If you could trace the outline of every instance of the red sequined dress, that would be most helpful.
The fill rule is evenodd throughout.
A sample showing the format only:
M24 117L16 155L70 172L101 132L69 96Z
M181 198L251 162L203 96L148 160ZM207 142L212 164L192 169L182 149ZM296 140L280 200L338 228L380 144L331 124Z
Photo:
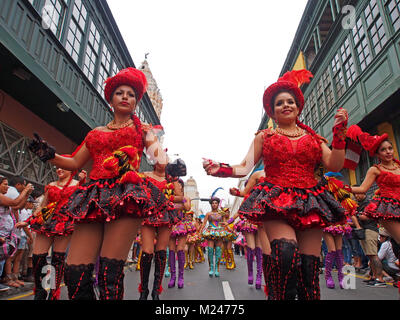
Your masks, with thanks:
M120 182L120 175L104 165L106 160L112 158L115 151L128 145L135 152L129 156L136 156L139 164L144 147L142 125L140 124L130 127L122 128L114 131L108 132L97 130L93 130L89 132L85 139L85 144L89 151L93 160L93 164L92 169L89 175L90 179L87 183L79 187L69 199L67 203L61 210L64 213L71 216L76 222L88 222L92 221L101 222L108 222L117 219L121 216L129 216L137 218L145 218L153 214L159 214L171 207L171 203L160 190L149 179L136 175L137 179L131 182L125 181L124 183ZM130 173L136 173L136 170ZM138 123L136 116L136 123Z
M327 188L327 180L323 177L319 182L314 175L315 171L321 162L322 156L321 139L308 134L296 140L292 140L285 136L276 133L272 130L264 129L263 156L265 175L255 187L246 196L239 209L239 213L244 217L256 222L274 219L285 220L294 228L300 230L316 227L322 228L345 221L345 210Z
M67 202L70 197L77 189L78 185L73 186L59 187L55 185L48 185L44 188L47 195L48 204L55 204L55 208L52 217L48 221L44 223L40 217L32 217L28 220L32 231L37 232L35 233L43 234L49 237L54 236L66 236L72 234L74 228L73 223L68 216L60 213L60 208Z
M147 225L152 227L165 226L171 227L171 226L179 221L178 215L178 211L174 209L172 202L171 207L164 211L163 214L157 215L152 215L144 220L141 225ZM152 182L155 186L159 188L160 191L167 195L173 190L174 185L166 180L160 181L155 179L151 177L147 177L148 180Z
M382 170L380 169L379 165L375 165L380 171L380 173L376 180L376 182L379 188L379 191L376 195L370 202L367 206L364 211L367 216L374 219L383 220L393 220L400 221L400 175L395 174L391 172Z

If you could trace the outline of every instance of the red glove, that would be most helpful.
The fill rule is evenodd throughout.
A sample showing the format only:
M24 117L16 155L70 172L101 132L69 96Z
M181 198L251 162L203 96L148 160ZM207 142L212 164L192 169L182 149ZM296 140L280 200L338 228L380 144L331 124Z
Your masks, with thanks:
M228 164L220 163L219 165L220 167L216 173L214 174L212 174L212 176L225 178L234 176L233 175L233 168Z
M332 131L333 131L333 135L332 148L335 149L341 150L345 149L346 145L346 136L348 120L348 115L346 110L342 110L342 108L338 109L338 113L343 112L345 112L345 118L344 120L340 120L340 116L336 115L335 118L336 118ZM341 121L342 122L336 123L339 121Z

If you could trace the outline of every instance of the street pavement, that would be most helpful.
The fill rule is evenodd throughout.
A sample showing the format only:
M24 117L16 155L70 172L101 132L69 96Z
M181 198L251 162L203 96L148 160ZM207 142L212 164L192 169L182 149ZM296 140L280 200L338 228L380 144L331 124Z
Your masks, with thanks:
M163 291L160 297L163 300L265 300L265 296L263 290L256 290L254 285L251 286L247 284L247 264L244 256L235 256L237 266L235 270L227 270L224 265L220 265L220 278L208 277L208 265L207 260L203 263L196 263L193 270L185 269L185 285L183 289L173 288L168 288L168 284L169 278L164 278L163 283ZM321 300L399 300L398 290L390 284L383 288L375 288L367 287L363 281L365 277L359 274L352 274L348 276L349 283L353 289L339 289L337 279L337 273L334 272L333 275L336 282L336 289L330 289L326 287L323 274L320 276ZM140 278L140 272L136 270L136 265L132 265L125 267L125 300L138 300L139 297L138 286ZM0 296L0 300L33 300L32 291L20 292L14 295L4 295ZM68 300L66 287L64 285L61 291L61 300ZM152 269L149 284L149 288L151 292L153 282ZM254 269L257 267L254 262ZM150 293L148 298L151 299Z

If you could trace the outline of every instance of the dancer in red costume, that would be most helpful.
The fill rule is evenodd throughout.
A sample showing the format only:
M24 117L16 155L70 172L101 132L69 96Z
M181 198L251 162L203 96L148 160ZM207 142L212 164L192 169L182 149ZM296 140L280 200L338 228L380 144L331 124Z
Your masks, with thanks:
M66 250L72 235L74 227L72 221L64 215L59 213L60 208L67 202L69 198L76 190L80 183L84 183L86 178L86 173L83 169L79 174L79 181L73 179L74 175L72 172L58 168L56 172L58 176L58 180L50 183L45 188L45 194L43 200L40 205L28 221L18 223L16 227L23 227L29 224L33 232L37 233L33 250L32 262L34 277L34 300L58 300L60 295L60 289L61 281L64 275L65 259ZM46 258L51 247L52 251L51 265L53 266L55 273L55 288L52 288L48 294L41 284L46 273L42 270L47 264Z
M370 218L378 221L390 234L393 240L392 245L397 258L400 258L400 252L399 248L400 242L400 161L394 158L394 148L386 133L380 136L378 135L373 136L367 133L362 131L360 127L353 125L348 129L347 136L354 141L361 143L364 149L368 151L371 157L377 157L380 162L369 169L361 186L351 188L352 192L358 194L363 194L367 192L375 182L378 186L379 190L376 195L365 209L364 214Z
M256 224L243 217L234 225L237 231L242 233L246 240L246 252L248 271L248 284L252 285L254 281L253 272L253 264L254 256L256 257L257 271L255 285L256 289L261 289L262 272L264 273L266 286L266 290L268 286L268 280L267 272L265 269L267 261L265 257L271 254L271 250L268 239L262 224ZM265 176L265 171L257 171L251 175L246 184L244 189L240 191L239 189L235 188L230 189L231 194L238 197L247 197L254 186L261 182L261 181ZM227 222L235 221L241 214L237 213Z
M202 162L207 174L219 177L244 177L251 171L261 158L264 160L265 180L254 187L239 209L240 214L253 221L263 221L271 246L272 253L268 258L267 268L269 272L274 295L269 295L269 299L295 299L297 293L299 299L320 299L319 278L319 258L321 246L322 229L331 224L340 222L345 218L344 210L331 193L326 190L326 180L317 181L314 176L315 169L321 162L330 171L336 172L342 169L345 156L345 133L348 117L345 109L339 109L336 114L333 129L332 151L327 145L325 140L297 119L304 106L304 98L299 85L309 81L312 74L304 69L287 73L265 91L263 100L265 111L277 124L277 128L263 130L257 134L246 157L241 164L233 166L209 160Z
M162 285L162 281L164 274L166 263L166 251L170 236L172 226L179 221L177 210L172 206L164 215L152 216L143 221L141 230L142 246L142 252L140 262L140 267L141 283L139 287L140 296L139 300L146 300L149 292L148 286L149 276L152 261L154 255L154 261L155 265L154 272L154 283L151 295L153 300L159 300L159 296L163 290ZM150 172L144 172L148 179L162 191L167 196L174 202L183 202L183 195L175 194L173 190L179 189L179 185L177 181L171 182L172 178L167 180L166 170L168 163L168 158L158 160L154 166L154 170ZM154 239L157 239L156 246L154 244Z
M151 126L142 124L134 112L147 87L147 81L142 71L128 67L106 81L104 94L113 111L114 119L104 127L99 127L89 132L80 147L72 158L66 158L55 153L55 149L37 135L29 148L43 161L49 161L58 167L73 171L77 170L92 158L93 163L88 182L77 189L60 211L71 217L76 222L70 245L65 272L65 281L70 299L95 299L92 276L95 262L99 259L98 285L101 300L122 300L124 291L124 264L142 219L154 214L161 214L170 207L170 203L163 193L143 175L138 173L143 149L147 148L149 155L155 163L164 153Z

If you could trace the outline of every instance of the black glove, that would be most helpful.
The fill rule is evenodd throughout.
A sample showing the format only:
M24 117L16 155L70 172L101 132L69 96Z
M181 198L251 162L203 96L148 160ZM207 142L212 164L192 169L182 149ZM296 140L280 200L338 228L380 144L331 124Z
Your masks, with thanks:
M47 162L47 161L55 158L55 153L56 151L54 147L50 145L45 141L36 133L34 133L34 138L28 146L29 150L39 157L39 159L43 162Z
M168 164L167 165L165 171L166 175L173 177L179 177L186 176L187 172L186 169L186 165L182 159L178 159L173 162Z

